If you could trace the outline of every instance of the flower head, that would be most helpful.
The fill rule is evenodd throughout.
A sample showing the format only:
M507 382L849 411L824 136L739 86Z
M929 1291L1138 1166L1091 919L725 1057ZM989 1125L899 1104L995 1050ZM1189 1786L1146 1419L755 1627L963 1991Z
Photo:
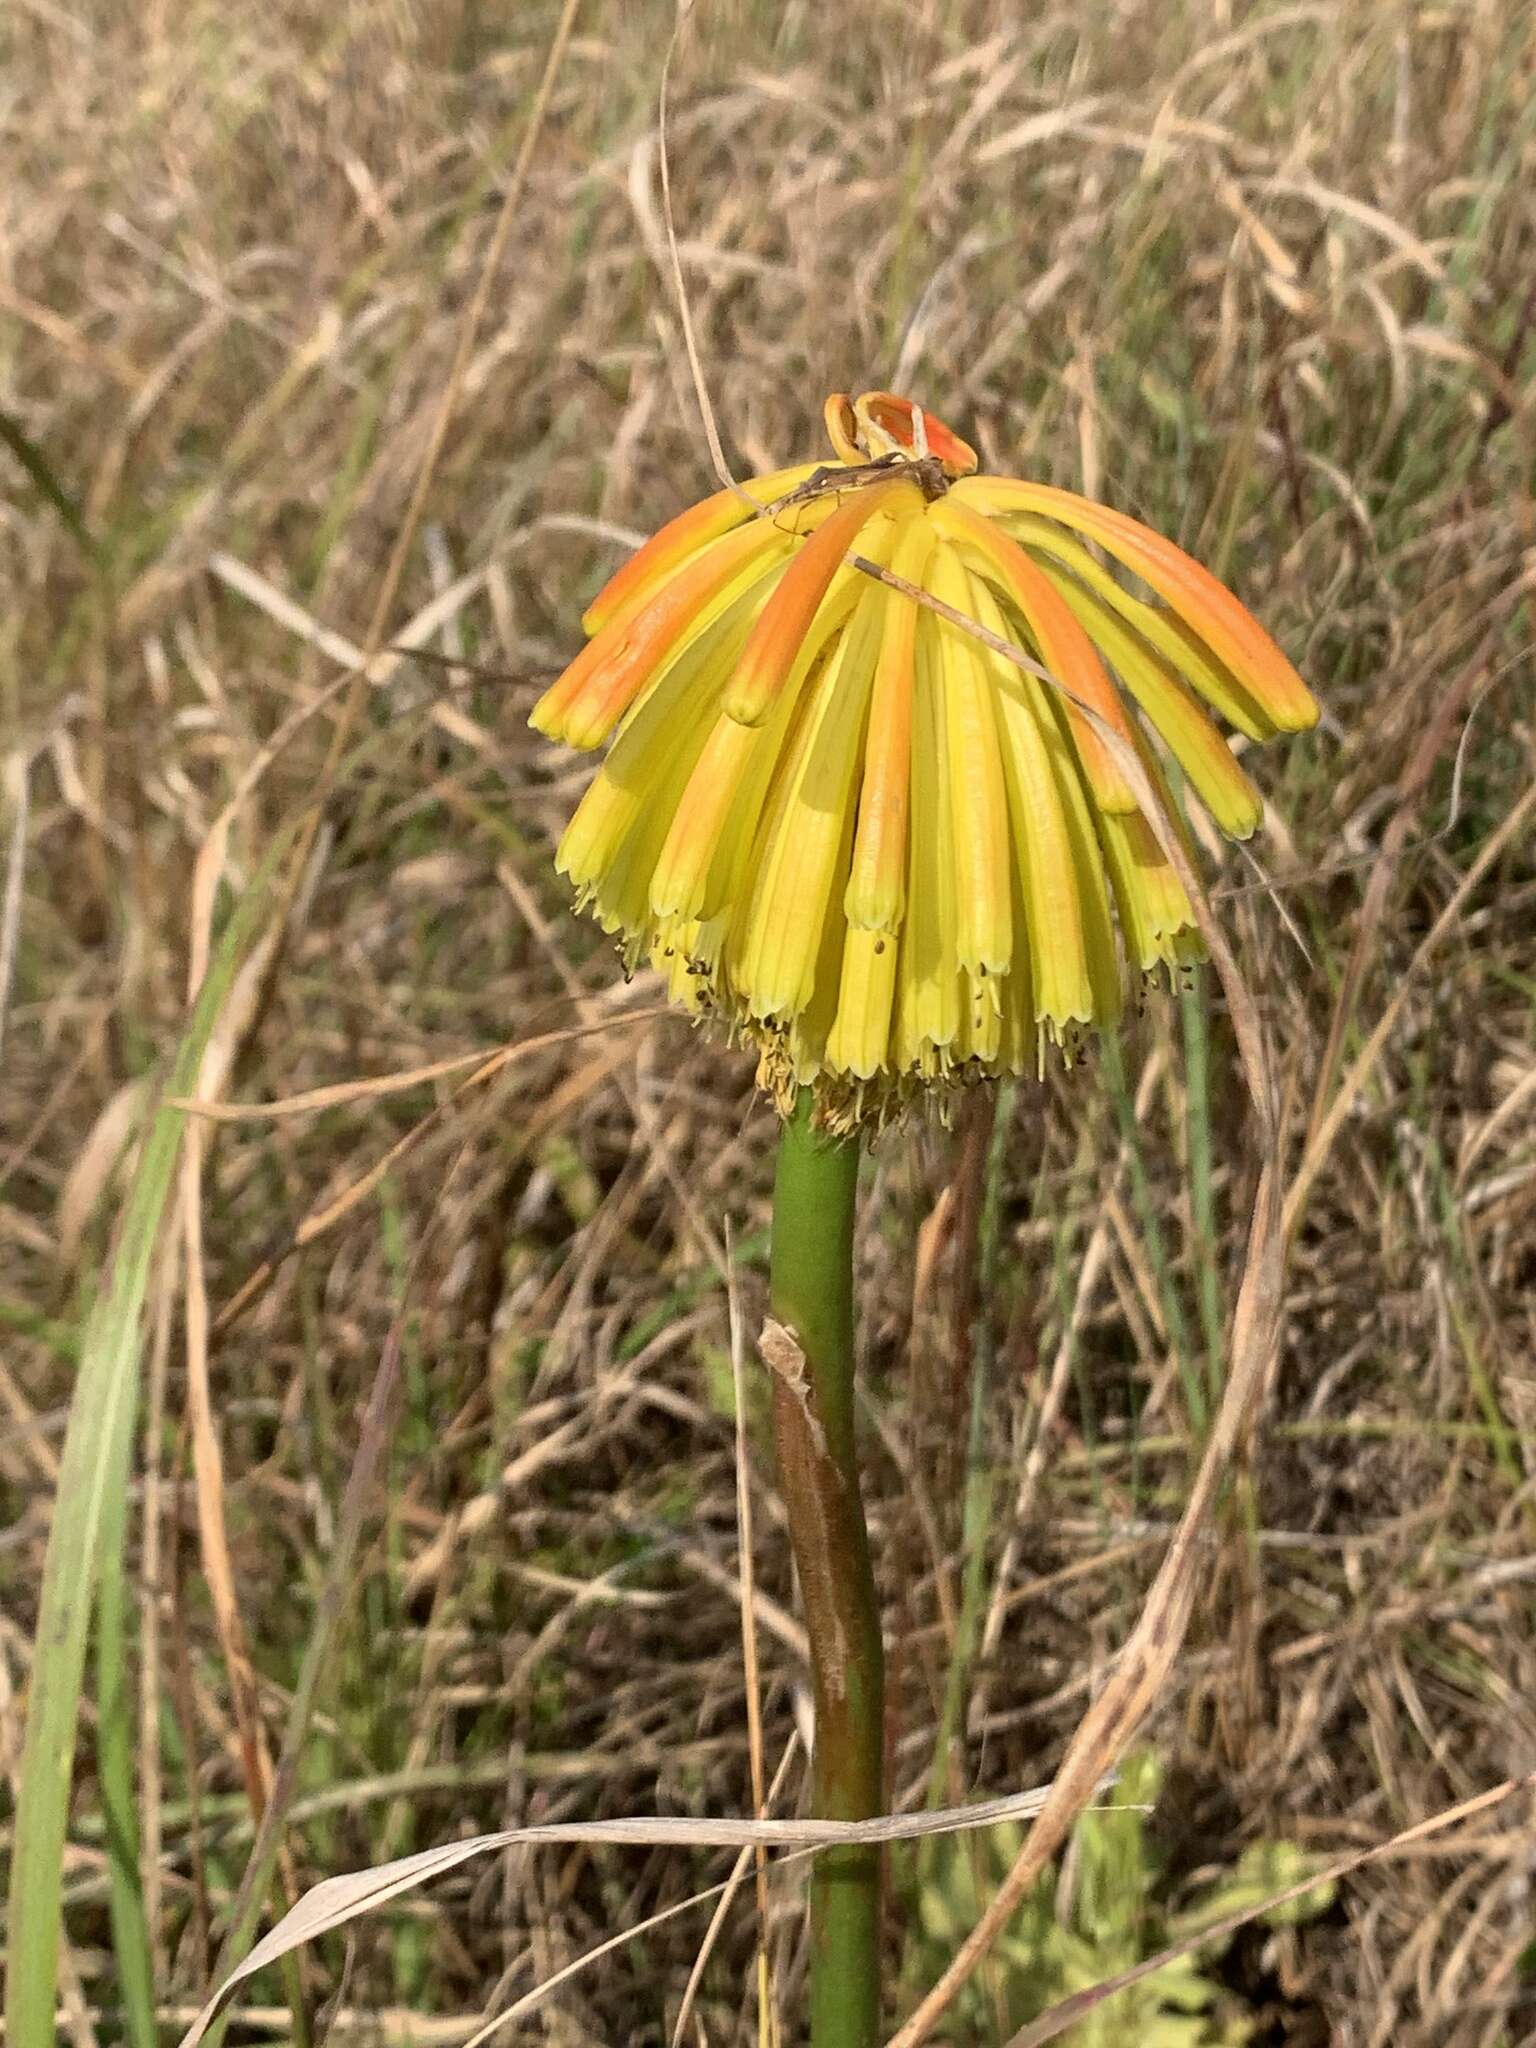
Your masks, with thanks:
M825 417L836 461L782 470L706 499L667 525L621 568L584 615L590 643L538 702L531 721L541 733L583 749L614 743L561 841L556 863L633 964L648 956L689 1011L715 1017L760 1051L759 1079L783 1106L807 1083L835 1127L885 1119L926 1090L968 1077L1037 1068L1047 1041L1071 1048L1083 1030L1118 1020L1127 975L1175 969L1204 953L1188 897L1131 785L1162 791L1165 754L1226 834L1244 838L1260 823L1262 801L1210 714L1255 740L1313 725L1318 706L1291 664L1238 600L1192 558L1136 521L1059 488L980 474L968 444L912 401L880 392L828 399Z

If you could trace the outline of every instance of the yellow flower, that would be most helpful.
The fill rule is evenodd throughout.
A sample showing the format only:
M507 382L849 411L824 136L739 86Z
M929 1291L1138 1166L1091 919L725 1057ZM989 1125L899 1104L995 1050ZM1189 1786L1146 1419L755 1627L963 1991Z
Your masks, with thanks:
M1285 656L1234 596L1189 556L1136 521L1059 488L978 474L976 454L930 413L888 392L827 400L835 462L787 469L712 496L674 520L625 563L584 615L590 643L540 700L530 721L542 734L583 749L614 743L559 845L557 864L633 965L647 957L668 976L671 997L757 1047L760 1081L785 1108L800 1085L814 1086L824 1119L838 1129L886 1119L923 1091L971 1076L1037 1070L1047 1041L1073 1048L1081 1031L1119 1018L1126 975L1171 971L1204 953L1189 901L1123 771L1128 750L1160 793L1166 752L1224 833L1244 838L1261 822L1261 798L1209 715L1213 709L1253 741L1313 725L1318 706ZM977 625L980 636L903 592L904 584ZM1007 659L986 637L1014 647L1061 688ZM1121 580L1100 556L1129 571L1148 597Z

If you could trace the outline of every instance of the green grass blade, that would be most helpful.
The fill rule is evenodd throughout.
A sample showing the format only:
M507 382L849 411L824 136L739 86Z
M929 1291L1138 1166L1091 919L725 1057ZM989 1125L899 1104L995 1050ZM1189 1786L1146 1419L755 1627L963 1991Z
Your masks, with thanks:
M131 2048L158 2048L154 2013L154 1965L140 1871L140 1836L135 1799L133 1716L126 1620L128 1606L125 1555L127 1488L123 1485L109 1501L103 1520L96 1644L97 1690L97 1764L106 1834L114 1965L125 2032Z
M59 480L44 453L26 434L11 414L0 408L0 443L7 447L40 493L54 509L82 550L95 561L97 548L72 497Z
M55 2039L55 2002L61 1923L61 1875L77 1717L93 1600L114 1517L124 1515L141 1360L141 1313L177 1157L185 1113L162 1106L153 1118L128 1196L109 1281L87 1321L65 1440L44 1571L19 1780L11 1877L5 2021L10 2048L50 2048ZM171 1070L167 1094L192 1094L206 1047L243 946L266 896L266 885L290 834L284 835L235 909L219 941Z

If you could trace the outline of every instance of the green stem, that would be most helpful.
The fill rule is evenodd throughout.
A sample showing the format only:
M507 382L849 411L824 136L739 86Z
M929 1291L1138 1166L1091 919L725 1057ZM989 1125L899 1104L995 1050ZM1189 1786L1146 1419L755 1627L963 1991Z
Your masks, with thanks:
M108 1499L103 1519L101 1576L97 1607L97 1766L109 1870L113 1958L125 2035L134 2048L156 2048L153 1950L145 1909L140 1866L141 1841L136 1808L127 1615L129 1586L124 1565L128 1493L125 1485Z
M792 1334L804 1356L804 1369L788 1348L773 1350L775 1438L784 1499L810 1639L816 1720L812 1807L819 1817L854 1820L874 1816L883 1810L883 1660L879 1610L859 1489L854 1426L852 1262L859 1142L829 1139L812 1129L810 1096L804 1092L781 1137L775 1188L771 1278L772 1315ZM879 1851L861 1847L825 1851L816 1861L811 1894L811 2048L875 2048L880 2038Z

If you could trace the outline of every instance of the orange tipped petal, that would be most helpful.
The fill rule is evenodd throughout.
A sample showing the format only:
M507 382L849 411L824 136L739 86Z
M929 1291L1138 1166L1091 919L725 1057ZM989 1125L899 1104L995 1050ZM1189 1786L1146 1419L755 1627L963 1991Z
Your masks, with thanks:
M1263 820L1262 799L1216 726L1172 668L1132 630L1059 571L1045 571L1086 628L1098 635L1100 646L1225 833L1238 838L1247 838Z
M932 455L951 477L962 477L975 471L979 462L975 450L933 414L896 394L879 391L862 394L854 403L853 412L863 430L860 439L872 455L895 450L910 456Z
M932 514L935 521L978 553L1022 614L1045 664L1070 691L1063 706L1097 805L1108 812L1129 813L1137 808L1135 796L1094 725L1073 699L1081 699L1129 746L1134 744L1126 712L1092 642L1048 577L1017 543L979 513L951 498L941 501Z
M582 749L598 746L701 614L732 582L786 546L786 538L768 522L756 522L714 543L663 585L638 611L624 614L588 644L542 696L530 716L530 725L546 735Z
M1040 512L1096 540L1161 596L1180 619L1228 666L1280 730L1297 731L1314 725L1319 714L1316 701L1288 659L1248 610L1216 577L1178 547L1135 520L1056 487L985 476L962 483L965 504L992 513Z
M668 578L704 547L755 517L746 500L767 507L813 475L815 465L804 464L748 480L739 491L723 490L689 508L658 531L617 570L582 615L583 630L591 637L640 609Z
M956 882L956 951L959 964L975 981L1005 974L1010 966L1014 943L1009 876L1011 855L1007 802L991 679L979 658L984 649L977 640L943 617L934 620L942 716L946 728L947 796L951 811L951 840ZM955 548L944 543L936 548L927 583L932 595L965 617L972 616L975 586Z
M851 400L844 392L829 395L822 411L828 437L837 455L843 462L855 465L862 463L865 458L858 441L858 423Z
M904 498L920 504L922 499L909 482L899 480L856 489L809 538L803 541L755 623L725 703L726 714L744 726L761 724L774 702L833 577L859 533L878 512L894 510Z

